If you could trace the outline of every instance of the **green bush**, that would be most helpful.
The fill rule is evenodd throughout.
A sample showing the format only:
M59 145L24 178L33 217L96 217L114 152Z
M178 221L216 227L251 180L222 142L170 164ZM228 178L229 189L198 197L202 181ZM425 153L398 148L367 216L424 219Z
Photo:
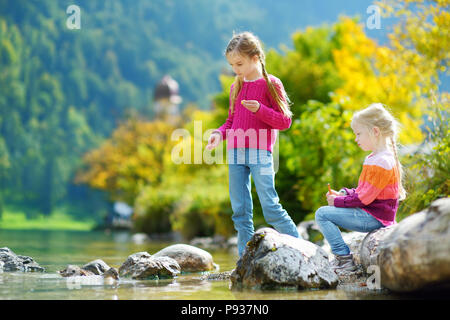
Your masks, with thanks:
M285 206L288 211L297 213L301 220L314 218L313 214L319 207L327 204L325 195L327 191L327 182L333 189L338 190L343 187L356 187L364 158L364 154L354 141L354 136L350 126L352 113L344 110L338 105L332 104L325 104L315 101L309 101L305 106L305 110L298 119L295 119L288 133L283 135L280 144L280 169L277 180L277 189L281 197L289 204L295 204L295 207Z
M181 196L177 207L174 211L171 217L173 229L180 232L185 238L190 239L196 236L212 236L216 234L226 236L230 236L234 233L233 224L231 218L232 213L231 208L228 191L228 184L223 179L227 177L223 175L227 169L226 165L220 165L217 169L210 168L216 172L203 171L199 173L192 182L184 187L185 191Z
M134 230L150 234L155 233L164 233L172 231L172 226L170 220L170 216L175 209L179 198L179 194L176 188L165 188L161 186L157 188L150 186L146 186L142 190L136 200L134 208L135 209L134 222Z
M450 132L448 120L448 107L446 110L446 101L444 97L444 101L435 101L434 106L429 117L430 123L427 127L428 136L424 143L414 153L404 156L402 160L406 171L404 184L405 188L408 193L406 198L400 205L398 214L399 220L409 215L420 211L429 206L435 199L449 196L450 184L449 174L450 170L450 163L449 159L450 147Z

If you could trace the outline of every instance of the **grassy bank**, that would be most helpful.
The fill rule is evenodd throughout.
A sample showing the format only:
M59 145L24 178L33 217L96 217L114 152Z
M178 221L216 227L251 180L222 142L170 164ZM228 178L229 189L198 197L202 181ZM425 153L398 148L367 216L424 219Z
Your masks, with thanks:
M34 214L33 217L27 217L26 213L24 209L6 206L0 220L0 229L21 230L65 230L88 231L92 229L95 224L95 220L87 220L83 221L77 220L68 214L62 209L55 210L51 215L47 216L40 214Z

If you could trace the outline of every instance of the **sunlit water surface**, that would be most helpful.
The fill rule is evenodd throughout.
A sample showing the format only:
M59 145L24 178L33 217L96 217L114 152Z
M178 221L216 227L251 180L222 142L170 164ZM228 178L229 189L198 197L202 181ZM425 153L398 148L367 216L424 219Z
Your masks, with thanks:
M395 299L395 296L364 290L282 290L269 291L247 290L242 291L230 290L230 280L204 280L205 273L183 274L173 279L161 280L136 280L121 278L118 282L107 283L100 277L87 277L63 278L57 273L69 264L73 264L81 266L92 260L101 259L111 266L118 268L130 254L142 251L152 254L173 243L153 242L142 244L133 243L130 234L123 232L106 233L101 231L91 232L56 231L32 231L0 230L0 247L9 247L15 254L30 256L47 270L43 273L0 272L0 300L11 299L85 300L112 300L120 299L133 300L145 299L172 300L194 299L205 300L211 299L226 300L302 299ZM207 250L212 254L214 261L221 268L216 272L229 271L234 269L238 256L234 251L220 250Z

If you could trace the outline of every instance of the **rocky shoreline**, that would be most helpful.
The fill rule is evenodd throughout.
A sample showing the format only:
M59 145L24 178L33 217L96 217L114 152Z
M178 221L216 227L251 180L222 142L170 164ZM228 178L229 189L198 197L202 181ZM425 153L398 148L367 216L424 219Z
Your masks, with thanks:
M97 259L82 266L69 264L66 268L57 272L63 277L80 277L99 276L116 280L120 277L127 277L138 280L156 279L173 278L182 273L191 273L218 270L219 266L213 262L213 259L210 253L202 249L186 244L175 244L165 248L152 255L147 252L139 252L131 254L121 265L118 269L109 266L101 259ZM0 248L0 272L12 272L16 271L25 272L45 272L45 268L42 267L30 257L18 255L8 248Z
M394 225L368 233L350 232L342 234L345 242L349 245L358 268L355 272L337 275L337 284L329 282L329 288L348 290L370 291L400 293L441 292L450 292L450 198L442 198L435 201L425 210L411 215ZM300 284L300 267L290 265L302 260L295 255L307 255L301 253L306 247L293 237L287 251L293 251L286 260L286 248L279 250L280 247L285 247L289 236L277 234L273 229L264 228L258 230L250 242L248 251L237 263L237 267L230 275L233 288L269 288L298 286L300 288L314 287L313 281L309 284ZM298 225L299 232L305 240L315 242L317 254L323 249L326 253L330 262L333 258L327 241L314 241L320 231L314 221L304 221ZM235 238L220 242L213 238L197 238L191 242L207 248L235 249L232 244L236 242ZM268 232L271 236L270 244L260 241ZM260 267L259 265L265 256L274 256L268 259ZM284 268L285 275L280 275L280 268ZM320 268L321 262L317 262L314 267ZM319 273L317 269L313 277L317 277ZM281 266L273 261L282 261ZM297 276L298 284L292 281ZM292 270L297 270L295 277ZM291 250L296 247L300 250Z
M359 287L365 289L399 293L432 292L450 292L450 198L443 198L435 201L427 209L407 217L397 224L367 233L351 232L342 235L353 253L355 262L358 266L356 272L338 275L337 280L323 275L329 261L333 259L329 245L325 242L322 246L281 234L272 229L264 228L257 231L250 242L244 255L238 262L236 270L231 276L232 286L249 288L280 287L296 286L300 289L321 287L342 289L349 288L354 289ZM311 221L299 225L299 229L305 238L318 227ZM310 248L311 244L315 245L315 251ZM307 277L303 274L307 269Z

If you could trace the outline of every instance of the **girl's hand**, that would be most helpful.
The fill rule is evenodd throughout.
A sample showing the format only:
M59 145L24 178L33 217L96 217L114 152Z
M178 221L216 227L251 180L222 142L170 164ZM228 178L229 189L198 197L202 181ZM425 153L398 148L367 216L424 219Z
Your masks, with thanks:
M258 111L260 107L260 103L256 100L242 100L241 102L243 106L249 110L254 113Z
M338 196L341 195L338 191L331 189L331 194L334 195Z
M330 194L329 191L326 195L328 204L330 206L334 206L334 199L338 196L334 194Z
M208 145L205 147L209 150L211 150L217 147L221 140L221 135L217 132L213 132L210 136L208 140Z

